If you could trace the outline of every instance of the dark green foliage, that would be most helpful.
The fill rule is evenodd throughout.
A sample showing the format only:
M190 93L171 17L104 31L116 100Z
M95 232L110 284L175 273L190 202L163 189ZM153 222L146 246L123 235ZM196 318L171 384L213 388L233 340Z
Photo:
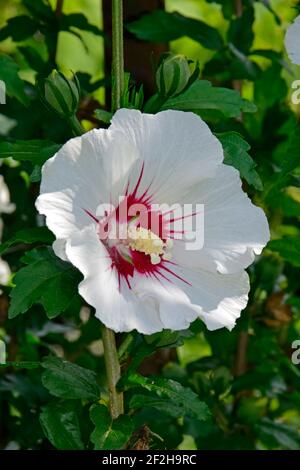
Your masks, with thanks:
M253 160L248 153L248 150L250 150L250 146L242 137L242 136L235 132L226 132L228 133L217 134L217 136L221 142L224 150L224 163L235 167L240 173L241 177L245 179L248 183L250 185L254 186L254 188L261 191L263 188L261 180L258 174L255 169L257 165Z
M273 240L268 244L268 248L274 252L278 252L283 259L297 267L300 267L300 239L297 237L287 237L277 240Z
M208 420L210 414L207 405L199 400L196 394L189 388L183 387L180 383L160 377L152 377L146 378L135 375L128 376L128 386L131 387L140 386L150 393L148 394L135 393L130 400L130 407L133 408L150 407L166 413L172 417L178 418L179 417L184 416L196 419L200 421Z
M96 376L95 372L83 368L75 364L65 361L53 356L49 356L43 360L42 365L46 370L42 376L42 383L49 391L54 396L67 399L86 399L84 400L94 401L100 399L100 391L99 386L96 380Z
M84 445L82 441L79 422L79 418L76 404L69 402L55 403L53 402L44 407L40 416L40 422L47 438L55 448L62 450L84 450Z
M4 253L7 249L14 245L18 243L32 244L34 243L49 244L54 241L53 234L45 227L35 227L31 229L24 229L17 232L13 235L13 237L8 240L4 243L0 245L0 254Z
M222 47L223 43L222 38L217 30L209 26L204 22L190 18L186 18L178 13L169 13L161 10L157 10L150 14L144 16L138 20L127 25L127 29L134 34L140 39L147 40L153 42L168 42L183 36L187 36L199 42L206 47L210 49L218 49Z
M25 313L35 303L41 303L50 319L66 310L75 296L77 296L77 286L81 276L70 264L59 260L49 249L45 248L28 252L22 259L27 266L19 270L14 279L15 286L11 294L11 302L9 312L9 317L13 318L22 313Z
M0 158L12 158L19 161L30 161L34 165L42 166L45 161L51 157L59 150L60 146L56 144L42 140L35 140L31 141L26 141L4 142L0 142Z
M91 441L94 445L94 450L106 450L123 449L128 442L134 429L134 425L132 419L128 416L121 416L115 420L111 419L108 409L103 405L93 405L90 410L90 417L95 427L95 428L91 435Z
M5 27L1 29L0 34L0 42L10 37L15 41L21 41L30 37L37 31L38 25L36 21L30 17L26 15L23 15L15 17L9 19Z
M201 111L210 110L218 111L222 115L226 117L239 117L242 111L251 112L255 112L256 109L254 105L243 100L237 92L226 88L214 87L207 81L198 80L186 91L182 93L177 97L168 99L164 104L161 109L176 109L184 111L192 111L201 115Z
M23 105L27 106L29 102L28 98L25 92L25 86L24 82L20 79L19 74L19 68L12 58L4 54L0 54L0 79L5 83L8 96L13 97L19 100Z

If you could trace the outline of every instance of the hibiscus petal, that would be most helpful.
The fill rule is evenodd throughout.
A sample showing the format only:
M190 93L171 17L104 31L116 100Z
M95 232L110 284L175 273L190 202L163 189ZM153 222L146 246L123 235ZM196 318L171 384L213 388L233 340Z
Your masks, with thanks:
M250 288L248 275L245 270L234 274L224 274L193 270L185 268L173 267L174 273L189 282L184 283L174 276L169 276L173 283L187 295L198 317L202 319L209 330L213 330L225 327L230 330L233 328L242 310L246 307L248 299L248 293Z
M232 330L235 325L236 321L240 316L242 310L246 307L248 300L248 294L250 287L248 274L244 271L239 273L224 275L218 273L214 274L203 272L197 274L194 279L195 283L195 301L197 297L201 301L202 312L198 315L204 322L209 330L215 330L223 327Z
M300 14L295 20L293 24L291 25L287 31L285 39L286 50L287 50L290 60L295 64L300 65Z
M123 134L109 130L101 130L97 129L89 132L83 136L72 139L65 144L56 155L47 161L42 170L42 180L40 194L36 202L36 207L40 213L46 215L46 223L50 230L61 240L59 248L63 248L63 240L71 236L76 230L80 230L89 224L91 220L86 211L92 214L96 214L96 210L100 203L118 203L118 194L124 194L128 173L132 164L136 159L135 149L126 144L126 139ZM54 248L58 256L65 258L64 250ZM113 201L111 195L116 196Z
M175 240L173 252L174 259L179 265L223 273L236 273L249 266L253 261L256 254L260 254L270 237L267 219L262 209L254 205L242 189L239 174L234 168L222 164L218 169L214 178L207 179L192 189L190 193L183 202L200 203L204 205L204 245L202 249L188 250L184 241L180 240Z
M104 246L99 240L94 227L88 227L83 230L74 234L67 243L66 248L67 255L72 264L78 268L84 275L84 279L79 286L79 292L86 301L88 303L96 309L96 317L100 319L106 326L112 329L116 332L123 332L135 329L144 334L150 334L162 330L163 326L156 308L155 302L144 302L123 282L120 290L116 271L111 269L111 261Z
M198 314L193 307L189 298L185 292L182 289L171 282L163 282L156 279L144 278L141 277L136 283L135 290L138 294L141 300L149 302L151 299L156 302L163 328L174 330L182 330L188 328L191 322L192 322L197 318Z
M141 184L141 192L145 191L150 186L149 192L155 196L155 202L160 204L165 203L171 204L180 201L193 184L214 174L218 165L223 161L223 149L217 138L213 135L205 122L193 113L170 110L153 115L149 114L144 114L136 110L120 109L114 116L112 120L112 129L117 129L125 136L132 141L133 146L136 147L141 160L144 164L143 178ZM141 168L139 164L135 169L131 179L133 185L136 181Z
M15 209L15 204L11 203L10 200L10 195L9 190L6 184L2 175L0 175L0 214L3 213L8 213L8 214L14 211Z
M0 258L0 284L2 285L6 285L9 280L9 278L11 274L10 269L8 263ZM1 289L0 292L1 294Z

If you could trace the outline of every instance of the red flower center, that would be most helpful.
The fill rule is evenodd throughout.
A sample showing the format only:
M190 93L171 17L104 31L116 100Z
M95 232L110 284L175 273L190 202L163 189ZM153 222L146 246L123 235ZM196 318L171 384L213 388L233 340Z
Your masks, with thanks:
M131 289L131 280L137 274L171 282L170 276L176 277L184 282L187 282L170 268L177 265L171 261L171 253L173 232L170 228L170 213L163 214L160 210L153 210L152 196L148 194L150 187L139 196L139 192L144 170L144 165L134 188L129 194L129 182L124 196L118 206L109 213L105 212L104 216L99 219L89 212L85 211L96 222L100 241L105 245L111 262L111 269L116 270L118 277L120 290L123 280Z

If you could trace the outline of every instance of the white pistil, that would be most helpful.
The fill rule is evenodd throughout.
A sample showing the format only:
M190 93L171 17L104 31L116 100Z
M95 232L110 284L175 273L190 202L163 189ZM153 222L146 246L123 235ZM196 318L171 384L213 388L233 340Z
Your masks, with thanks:
M152 265L156 265L160 263L161 261L161 259L159 255L153 253L151 254L150 255L151 263Z

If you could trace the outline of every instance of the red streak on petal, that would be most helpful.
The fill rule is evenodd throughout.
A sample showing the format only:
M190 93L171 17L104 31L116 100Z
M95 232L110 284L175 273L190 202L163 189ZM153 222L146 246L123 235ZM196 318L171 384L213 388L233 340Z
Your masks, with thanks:
M140 199L144 201L146 204L150 203L151 200L153 196L151 195L148 194L149 193L150 188L153 182L153 180L152 180L149 185L141 196ZM149 195L147 196L147 194ZM146 195L147 197L146 199Z
M137 182L133 190L129 192L130 181L128 181L125 191L125 196L113 213L107 214L100 220L89 211L85 209L86 214L98 224L99 230L105 230L109 225L110 218L115 216L118 223L127 223L133 219L134 215L128 213L130 208L135 205L145 206L140 212L137 219L137 227L141 227L149 229L164 241L168 238L173 238L170 234L184 234L184 231L176 231L167 229L167 224L189 217L196 215L196 213L166 221L166 215L172 212L172 210L163 214L158 210L151 210L151 203L152 197L149 193L152 181L142 195L138 195L144 173L144 163L143 164ZM105 237L98 240L104 244L108 252L108 257L111 261L111 265L109 269L116 270L118 278L119 290L121 290L123 280L131 290L131 280L136 273L155 279L163 285L162 279L174 285L174 283L163 271L191 286L191 284L167 267L166 264L177 266L176 264L162 259L159 264L153 265L150 256L135 250L130 250L130 261L120 252L117 242L115 246L109 246Z
M99 221L96 216L93 215L89 210L85 209L83 209L87 215L93 219L96 223L99 223Z
M176 218L171 219L167 222L171 223L181 220L200 214L200 212L196 212L191 214L181 216Z
M164 274L161 272L159 272L154 274L155 278L163 285L163 284L160 278L162 278L168 282L168 283L173 284L175 283Z
M186 231L182 230L184 231L180 231L170 230L169 233L172 234L182 234L182 235L186 233Z
M136 185L131 194L133 198L134 197L135 198L136 196L141 183L144 172L144 164L143 162L142 166Z
M110 255L112 261L111 268L117 270L119 283L119 289L121 286L121 279L124 279L127 284L129 289L131 289L129 278L132 278L134 274L134 266L123 257L119 252L117 248L118 247L110 247L112 248L107 248Z
M186 280L168 268L163 264L161 264L160 267L165 270L172 275L183 282L191 286L193 285Z

